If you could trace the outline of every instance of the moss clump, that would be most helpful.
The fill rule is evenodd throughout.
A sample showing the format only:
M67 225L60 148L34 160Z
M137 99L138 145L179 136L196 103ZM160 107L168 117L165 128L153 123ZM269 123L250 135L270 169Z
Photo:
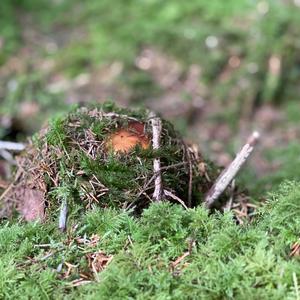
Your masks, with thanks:
M81 299L272 299L297 299L299 292L300 265L299 252L291 255L290 245L299 245L300 215L300 182L285 182L278 191L268 198L268 202L252 222L242 226L237 225L233 218L232 212L211 214L201 206L186 210L179 206L165 202L152 204L137 218L119 209L108 209L98 208L81 215L75 220L71 220L67 236L61 233L53 223L37 224L5 221L0 224L0 299L7 299ZM101 252L114 257L103 271L97 272L88 267L89 256ZM191 251L177 265L173 263L187 251Z
M46 216L57 215L57 211L63 201L67 202L72 214L77 214L83 210L94 206L107 207L116 207L125 209L134 208L137 213L148 206L152 199L154 188L154 182L156 175L153 170L153 162L154 158L160 158L163 188L176 196L165 200L178 201L177 197L188 207L199 205L219 171L209 162L204 160L200 154L184 143L169 122L162 120L162 127L160 148L155 151L152 147L152 128L149 120L149 112L145 110L131 110L118 108L111 104L107 103L101 106L76 109L62 118L57 118L51 122L49 126L36 135L26 152L18 159L19 167L15 185L8 194L10 207L16 207L20 212L25 205L27 211L30 204L23 198L33 198L29 194L35 193L35 198L43 199Z

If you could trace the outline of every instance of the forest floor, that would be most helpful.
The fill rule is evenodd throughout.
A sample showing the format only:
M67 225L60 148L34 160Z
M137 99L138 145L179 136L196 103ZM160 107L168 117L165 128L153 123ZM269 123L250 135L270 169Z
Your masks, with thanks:
M109 0L93 1L83 5L80 1L3 1L0 5L0 139L22 141L35 132L51 117L69 110L71 105L112 100L123 106L147 106L174 123L177 129L189 140L199 145L202 152L220 166L227 166L252 130L258 130L261 134L260 143L249 163L237 178L237 184L247 190L255 202L264 202L286 180L300 180L300 174L297 167L300 163L299 76L300 72L298 52L299 1L254 1L246 4L231 0L224 4L211 4L198 1L192 3L149 1L144 6L136 1L125 4L117 0L114 8ZM198 291L201 296L227 297L256 295L255 288L266 297L287 295L299 297L297 274L287 258L298 227L296 220L291 221L290 232L275 218L276 228L284 231L280 240L276 233L267 238L262 238L265 227L264 221L245 232L223 216L207 217L201 207L189 215L173 207L166 207L166 213L175 214L170 220L169 229L153 238L147 230L153 226L149 210L141 220L133 220L130 216L114 211L102 212L102 220L95 220L95 212L85 217L78 223L79 232L72 228L68 237L60 237L51 226L41 228L37 225L2 224L0 232L1 252L5 259L0 268L3 283L0 287L0 296L13 297L12 284L17 284L16 294L25 286L29 297L35 295L39 288L27 276L38 270L44 270L37 281L41 288L40 297L53 293L55 285L62 279L63 283L58 293L67 293L71 298L86 292L86 288L71 291L70 286L92 281L102 281L98 272L77 277L76 262L72 257L79 255L90 266L100 258L100 270L115 255L117 260L104 275L103 284L92 286L89 291L91 299L99 294L107 297L116 284L120 287L114 297L167 299L168 292L178 299L186 292L191 299ZM12 167L6 160L0 160L0 183L8 181ZM180 257L189 249L185 241L195 234L199 246L193 246L195 253ZM237 283L247 268L250 282L244 282L244 295ZM208 269L194 275L202 266L201 255L205 255L210 261ZM288 199L298 207L292 196L287 196L285 188L273 198ZM190 264L193 272L180 277L177 264L183 269ZM295 197L300 193L296 184L288 184L287 188ZM58 269L63 260L63 271L58 279L52 271L54 264ZM200 217L206 218L207 225L194 229ZM223 241L233 239L239 246L235 250ZM217 236L218 225L230 228ZM222 280L225 268L232 268L227 279ZM286 273L281 276L277 270L279 262ZM13 255L8 251L17 246L21 248ZM272 253L271 245L277 237L279 239ZM54 255L63 248L64 258ZM100 236L103 253L98 253ZM47 239L40 236L44 229L47 233ZM253 237L255 233L261 238L260 243ZM131 264L132 269L124 270L127 263ZM196 284L203 285L203 290L197 290ZM259 248L251 247L252 243L259 243ZM161 243L155 244L154 239L162 239ZM48 263L47 255L55 257ZM149 262L143 260L149 252ZM187 256L191 260L181 265ZM166 285L159 287L160 281L165 281ZM137 229L142 223L142 233ZM287 210L285 217L291 218ZM209 272L217 274L215 279ZM219 286L211 282L218 280ZM109 222L110 217L117 223ZM265 214L273 214L269 209ZM26 241L19 244L21 238ZM150 240L143 240L143 235Z

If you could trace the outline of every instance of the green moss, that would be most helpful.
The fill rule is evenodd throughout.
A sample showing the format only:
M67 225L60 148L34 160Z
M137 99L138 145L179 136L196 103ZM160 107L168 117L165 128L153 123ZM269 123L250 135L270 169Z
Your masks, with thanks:
M189 206L196 206L202 202L205 194L220 171L210 162L204 161L201 155L196 160L195 155L185 144L169 122L162 120L161 147L157 150L153 150L151 146L152 130L147 111L143 109L131 110L117 107L112 103L108 102L101 105L84 108L74 109L69 113L53 119L47 128L34 137L34 142L29 150L23 155L21 169L22 174L16 185L16 190L21 186L36 188L36 183L32 185L37 175L46 191L46 216L50 219L57 217L62 200L67 202L70 212L73 217L87 209L97 206L104 207L135 208L135 212L139 213L153 201L154 181L153 160L159 157L161 162L163 187L178 197ZM122 129L130 129L132 122L138 122L139 126L143 126L149 145L148 148L143 148L138 144L127 152L116 152L109 146L111 135ZM200 163L204 164L210 181L198 166ZM191 177L192 185L188 186ZM8 198L14 198L9 194ZM167 199L174 202L174 199Z
M103 209L97 208L72 220L67 234L61 234L54 224L24 224L16 221L10 222L4 221L0 226L0 253L1 257L0 270L0 297L5 299L20 298L44 298L73 299L83 297L87 299L122 299L126 298L145 299L295 299L299 293L300 262L298 257L289 257L290 246L299 239L300 223L298 219L300 190L298 182L285 182L278 191L269 196L267 205L263 206L255 221L241 227L234 222L231 214L210 214L202 207L185 210L180 206L167 203L154 203L137 218L119 209ZM114 255L112 261L104 271L96 275L89 269L86 253L95 253L100 250L107 254ZM94 282L74 288L71 281L78 279L84 271ZM192 253L181 261L174 270L170 264L190 248ZM68 267L63 262L75 265L68 278L63 279ZM93 234L99 235L99 241L92 245L88 242ZM86 243L78 243L80 239L85 239ZM57 271L62 262L62 270Z

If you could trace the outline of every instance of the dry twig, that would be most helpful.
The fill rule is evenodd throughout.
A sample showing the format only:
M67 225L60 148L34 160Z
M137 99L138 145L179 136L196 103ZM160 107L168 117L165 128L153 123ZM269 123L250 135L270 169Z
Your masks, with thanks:
M152 128L152 139L153 149L156 150L160 149L160 141L161 137L162 125L160 118L159 118L152 112L150 112L149 116ZM153 162L153 164L154 174L158 174L157 175L155 179L155 187L153 195L154 200L159 201L162 199L163 193L162 180L161 171L161 167L160 158L155 158Z
M6 141L0 141L0 150L17 151L15 152L23 151L25 149L25 145L21 143L12 142Z
M65 199L62 203L60 211L59 222L59 228L61 231L65 231L66 230L67 216L68 209L67 205L67 201Z
M185 204L183 200L178 197L171 192L167 190L165 190L163 191L165 196L169 197L177 201L186 209L188 209L188 208Z
M225 190L235 177L238 172L244 164L252 152L254 147L257 143L260 136L258 132L253 132L251 136L249 137L247 142L242 148L231 163L219 176L214 184L208 192L205 198L205 204L207 208L212 208L220 196Z
M229 211L231 210L234 199L235 183L235 179L233 179L230 185L230 195L229 199L225 205L224 208L224 212Z
M173 269L188 256L190 255L190 252L186 252L179 257L173 262L172 261L171 266Z

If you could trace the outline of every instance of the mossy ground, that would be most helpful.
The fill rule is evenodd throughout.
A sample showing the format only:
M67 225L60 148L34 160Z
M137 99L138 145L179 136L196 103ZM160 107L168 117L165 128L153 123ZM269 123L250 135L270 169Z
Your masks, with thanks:
M2 220L0 227L0 298L15 299L54 298L171 299L197 298L274 299L299 299L299 257L289 257L290 246L298 241L299 225L299 135L291 132L292 127L299 128L299 1L272 0L262 1L164 1L91 1L1 0L0 5L0 102L0 116L16 117L22 120L21 132L12 133L8 127L0 127L0 138L19 138L39 127L48 116L66 109L65 101L104 98L101 89L91 93L93 85L100 85L112 75L112 67L121 67L121 73L113 79L115 84L109 95L121 86L122 92L117 99L127 98L128 102L155 104L162 101L168 91L152 73L138 67L136 62L144 49L153 48L179 62L182 68L178 80L184 80L191 65L198 65L203 72L197 79L201 86L201 95L209 106L222 108L208 117L213 124L229 124L233 132L238 133L241 123L261 105L282 104L279 109L286 112L286 121L274 125L275 130L267 129L264 137L274 137L277 141L262 154L277 167L260 177L249 168L238 176L238 184L249 188L253 200L259 202L267 190L274 190L286 179L294 179L298 182L286 182L276 194L268 197L269 203L254 223L237 226L231 215L209 214L201 207L186 211L178 206L163 203L150 206L140 218L133 218L131 212L125 213L117 209L97 209L86 214L73 215L68 233L62 235L55 224L26 224L16 219L9 221ZM95 279L89 265L89 257L100 249L107 255L113 255L113 260L103 272L99 273L93 283L75 288L73 282L83 274L89 280ZM189 119L176 117L176 126L186 130L189 135L198 138L209 124L200 115L195 115L199 127L192 133ZM80 77L91 73L92 84L79 95L70 92ZM38 105L39 113L25 118L19 111L24 101ZM191 255L187 256L174 272L169 265L189 249L189 241L194 238L196 242ZM195 96L191 91L179 89L180 101L189 105ZM235 134L231 134L226 151L236 153ZM64 263L73 262L77 267L71 269L71 276L66 278L68 266ZM55 193L68 196L70 191L63 187ZM250 119L248 126L256 126L259 122ZM106 75L98 81L99 73L102 69ZM209 142L215 143L218 137L210 138ZM280 67L274 73L274 64ZM284 130L278 134L276 127Z
M1 205L6 217L13 208L21 212L22 208L35 210L29 203L33 197L26 193L42 193L42 198L38 202L44 202L46 219L58 218L60 207L63 202L67 203L70 216L74 217L85 210L98 206L107 208L112 207L127 209L132 208L139 213L153 201L152 195L155 187L154 183L156 175L153 169L153 159L160 158L163 195L165 190L175 196L169 197L165 195L162 199L174 202L178 201L186 207L193 207L203 203L204 197L219 173L219 169L209 161L206 161L198 151L187 145L169 122L162 120L162 126L160 148L155 151L152 147L151 142L153 133L149 111L141 109L131 110L118 107L108 101L106 104L79 108L59 118L53 119L48 126L35 135L28 148L19 156L14 186L10 187ZM143 139L146 146L142 147L140 143L134 144L127 149L132 137ZM114 149L113 140L115 135L126 150ZM142 132L138 133L132 126L141 127ZM128 129L129 137L125 136ZM26 220L30 218L23 214Z
M54 224L27 223L2 221L0 232L1 275L0 297L4 299L73 299L77 298L94 299L264 299L297 299L300 293L299 288L300 265L298 256L290 257L291 245L299 241L300 222L298 217L300 212L299 200L300 191L298 182L285 182L275 194L269 196L268 204L263 207L257 217L252 223L241 226L234 222L231 213L210 215L203 207L185 210L177 204L163 203L152 204L139 218L132 217L128 212L112 209L96 209L71 222L67 234L62 234ZM101 273L94 273L88 266L88 255L99 252L114 256L112 260ZM79 278L93 282L75 287ZM175 260L190 250L191 252L175 266ZM94 243L95 235L99 238Z

